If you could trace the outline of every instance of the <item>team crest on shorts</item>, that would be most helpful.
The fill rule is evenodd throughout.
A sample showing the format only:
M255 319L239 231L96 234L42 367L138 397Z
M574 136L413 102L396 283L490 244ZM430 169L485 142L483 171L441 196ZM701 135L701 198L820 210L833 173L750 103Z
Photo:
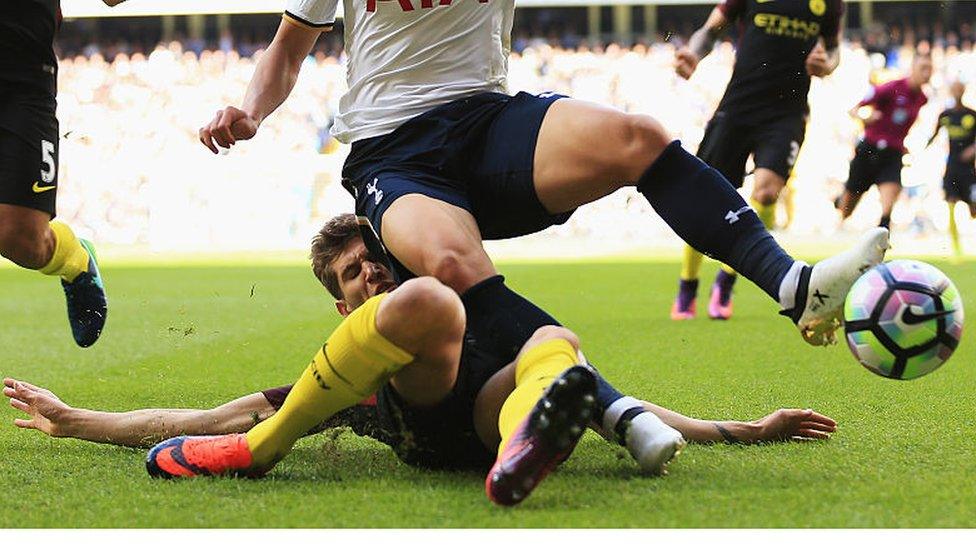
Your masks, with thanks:
M820 16L824 14L826 9L826 4L825 0L810 0L809 5L810 11L816 16Z

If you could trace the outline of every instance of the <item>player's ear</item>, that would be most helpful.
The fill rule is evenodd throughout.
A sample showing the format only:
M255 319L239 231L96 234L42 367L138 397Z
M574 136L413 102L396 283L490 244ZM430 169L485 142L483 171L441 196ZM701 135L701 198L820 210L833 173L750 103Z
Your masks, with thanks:
M334 303L339 314L344 317L348 316L351 312L348 306L344 300L338 300Z

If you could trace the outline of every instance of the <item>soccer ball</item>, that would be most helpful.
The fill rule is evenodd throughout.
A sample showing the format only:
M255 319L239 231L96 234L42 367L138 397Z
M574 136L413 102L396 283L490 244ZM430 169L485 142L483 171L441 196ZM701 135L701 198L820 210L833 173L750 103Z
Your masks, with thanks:
M895 260L875 267L866 272L855 282L845 301L845 333L849 348L863 366L881 376L898 379L915 379L936 370L949 358L960 342L964 316L962 300L956 287L943 272L928 264L912 260Z

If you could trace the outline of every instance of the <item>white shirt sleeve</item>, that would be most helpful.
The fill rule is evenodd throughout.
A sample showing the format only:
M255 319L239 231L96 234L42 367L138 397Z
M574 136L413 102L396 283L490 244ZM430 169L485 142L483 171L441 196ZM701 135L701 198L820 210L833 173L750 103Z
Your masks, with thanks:
M285 12L285 16L295 22L311 28L320 28L324 29L332 27L334 23L339 0L287 0Z

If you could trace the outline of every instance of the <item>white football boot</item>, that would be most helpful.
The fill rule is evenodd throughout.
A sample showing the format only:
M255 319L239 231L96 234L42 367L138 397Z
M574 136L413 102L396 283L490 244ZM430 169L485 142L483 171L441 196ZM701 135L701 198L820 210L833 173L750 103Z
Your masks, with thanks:
M622 436L618 428L624 414L637 408L643 411L629 420L622 435L623 442L630 454L637 462L644 473L652 475L666 474L667 465L679 454L686 444L680 432L667 425L653 413L644 409L643 404L633 397L625 396L612 403L605 413L603 419L603 428L609 440Z
M627 428L625 438L626 446L630 454L638 463L642 472L649 475L662 475L667 474L667 467L671 461L679 455L686 444L680 432L667 425L653 413L647 411L634 417Z
M793 319L805 341L811 345L824 346L837 343L835 331L843 325L843 309L847 294L854 283L862 274L884 260L885 253L889 248L889 230L879 227L867 231L855 246L843 252L817 263L810 268L804 268L800 274L794 299L794 308L780 313ZM802 312L796 307L803 307Z

